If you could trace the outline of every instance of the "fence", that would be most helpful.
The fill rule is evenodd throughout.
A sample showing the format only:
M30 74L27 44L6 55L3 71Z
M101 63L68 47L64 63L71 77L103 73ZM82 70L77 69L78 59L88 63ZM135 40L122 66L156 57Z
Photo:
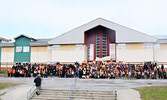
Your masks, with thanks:
M27 100L30 100L33 95L36 91L36 86L34 85L27 93Z
M77 80L76 76L75 79L71 88L68 93L68 100L70 100L71 96L73 92L76 88Z

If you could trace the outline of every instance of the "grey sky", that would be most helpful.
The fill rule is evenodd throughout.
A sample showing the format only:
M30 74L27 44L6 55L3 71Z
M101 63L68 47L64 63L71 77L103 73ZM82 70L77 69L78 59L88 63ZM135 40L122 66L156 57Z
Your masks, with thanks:
M167 5L167 0L0 0L0 36L7 38L12 38L20 34L25 34L32 37L37 38L52 38L57 36L79 26L100 17L111 21L128 27L151 35L167 35L167 8L166 3Z

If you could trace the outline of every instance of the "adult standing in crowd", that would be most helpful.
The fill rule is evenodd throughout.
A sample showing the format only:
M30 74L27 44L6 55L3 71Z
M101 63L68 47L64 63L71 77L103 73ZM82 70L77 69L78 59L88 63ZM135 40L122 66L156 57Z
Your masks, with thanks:
M164 68L164 65L162 63L161 65L161 69L163 72Z
M37 76L34 80L34 82L36 86L36 94L39 95L41 94L39 93L41 88L41 81L40 74L38 75Z

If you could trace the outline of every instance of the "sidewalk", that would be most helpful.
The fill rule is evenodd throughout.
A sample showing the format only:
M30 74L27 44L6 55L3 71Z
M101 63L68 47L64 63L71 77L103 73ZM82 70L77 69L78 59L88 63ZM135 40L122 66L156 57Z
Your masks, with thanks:
M22 85L18 86L6 89L5 89L0 92L4 92L2 93L7 92L2 96L0 98L3 100L27 100L27 93L30 89L32 86L28 85Z
M141 100L139 92L133 89L121 89L117 90L117 100Z

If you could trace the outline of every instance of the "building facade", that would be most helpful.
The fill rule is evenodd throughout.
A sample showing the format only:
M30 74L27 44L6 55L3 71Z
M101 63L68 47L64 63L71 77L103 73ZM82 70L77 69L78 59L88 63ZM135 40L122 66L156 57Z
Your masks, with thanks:
M53 62L70 63L88 61L100 61L104 60L123 61L129 63L142 63L146 61L157 62L160 64L167 64L167 39L165 36L159 37L161 36L151 36L132 29L126 27L109 21L101 18L99 18L65 33L57 37L49 39L36 39L22 34L14 38L15 40L14 42L8 41L6 38L6 41L2 41L0 44L0 56L1 66L5 66L7 62L10 66L15 63L55 63Z

